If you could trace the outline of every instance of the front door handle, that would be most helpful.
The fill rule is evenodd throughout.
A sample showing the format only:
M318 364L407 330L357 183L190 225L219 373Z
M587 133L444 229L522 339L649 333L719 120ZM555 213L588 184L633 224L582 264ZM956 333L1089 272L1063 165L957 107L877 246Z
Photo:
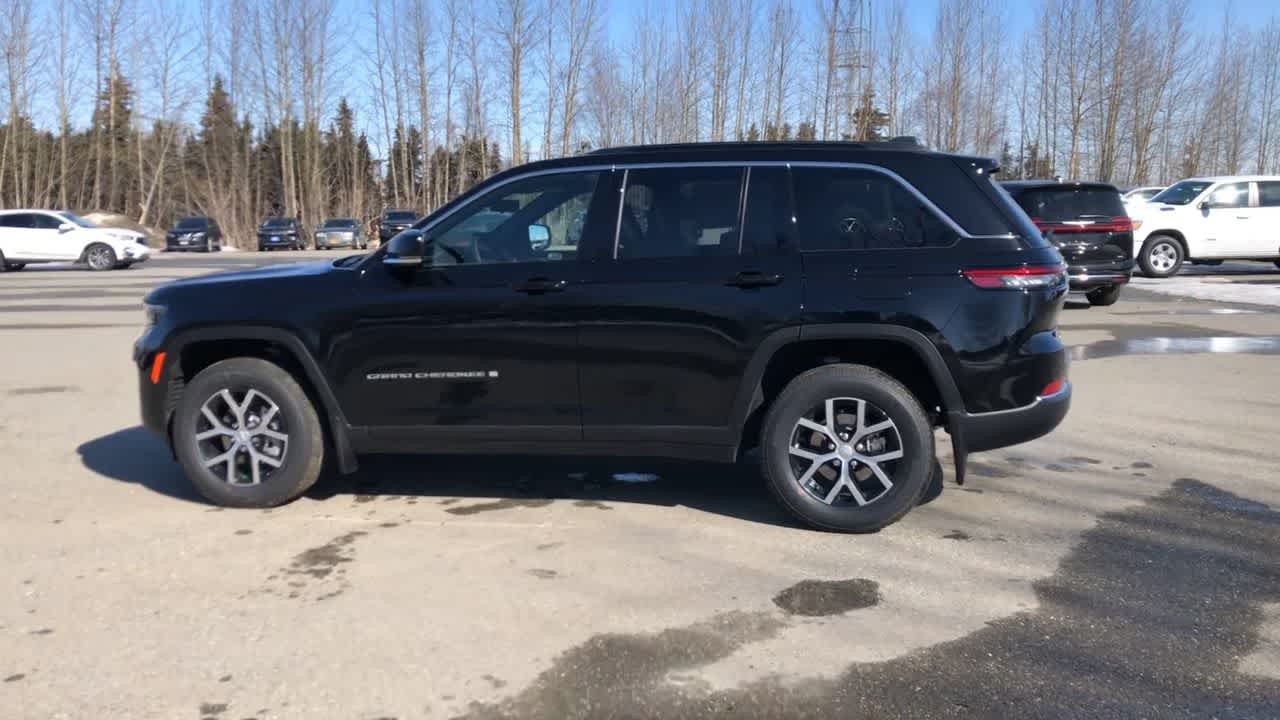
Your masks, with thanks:
M757 271L745 271L737 274L730 278L725 284L745 289L777 285L782 282L782 275L775 273L765 273Z
M513 287L516 291L531 294L540 294L552 292L559 292L564 290L568 284L566 280L556 280L545 278L533 278Z

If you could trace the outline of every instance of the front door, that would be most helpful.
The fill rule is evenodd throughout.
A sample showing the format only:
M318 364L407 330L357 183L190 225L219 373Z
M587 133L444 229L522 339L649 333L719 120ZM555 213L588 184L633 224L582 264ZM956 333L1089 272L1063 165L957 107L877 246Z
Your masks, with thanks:
M1250 206L1250 182L1235 182L1219 185L1207 195L1207 208L1197 209L1202 220L1204 251L1192 248L1192 255L1214 258L1229 257L1248 257L1257 251L1258 242L1255 215L1256 208Z
M581 439L576 344L581 272L577 246L591 229L590 207L600 187L608 184L608 172L567 172L517 180L487 192L424 230L428 264L411 278L398 277L382 265L370 270L373 297L360 300L361 312L351 333L336 346L331 373L337 379L343 407L352 425L416 430L418 439L445 441L525 442Z
M621 198L613 250L592 266L582 293L595 312L580 325L580 357L584 439L645 454L643 443L724 446L734 444L733 417L747 364L765 337L795 319L800 309L799 264L792 255L754 252L755 237L776 243L773 222L789 223L789 191L781 167L761 172L751 189L767 200L746 214L750 229L744 234L743 195L750 182L744 167L675 166L628 169L613 196Z

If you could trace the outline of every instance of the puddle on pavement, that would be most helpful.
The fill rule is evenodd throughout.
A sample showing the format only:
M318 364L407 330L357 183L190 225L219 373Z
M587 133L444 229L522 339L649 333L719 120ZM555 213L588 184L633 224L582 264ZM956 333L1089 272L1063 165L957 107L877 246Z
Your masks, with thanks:
M1280 336L1209 336L1205 337L1149 337L1105 340L1071 347L1072 359L1077 361L1133 355L1216 354L1280 354Z
M875 606L880 600L878 583L869 579L858 578L849 580L831 581L805 580L782 591L772 600L776 605L789 614L816 617L840 614L852 610Z

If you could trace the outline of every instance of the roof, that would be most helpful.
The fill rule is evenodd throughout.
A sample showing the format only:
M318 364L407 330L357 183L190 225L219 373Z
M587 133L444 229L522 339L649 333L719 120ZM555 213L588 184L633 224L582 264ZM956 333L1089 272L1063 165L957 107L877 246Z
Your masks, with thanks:
M1115 186L1107 183L1090 181L1064 181L1049 179L1029 179L1025 180L1019 180L1001 181L1001 185L1011 191L1041 189L1062 188L1096 190L1120 192Z
M1233 176L1204 176L1187 178L1182 181L1191 181L1215 183L1233 181L1241 182L1254 181L1280 181L1280 176L1276 175L1237 175Z

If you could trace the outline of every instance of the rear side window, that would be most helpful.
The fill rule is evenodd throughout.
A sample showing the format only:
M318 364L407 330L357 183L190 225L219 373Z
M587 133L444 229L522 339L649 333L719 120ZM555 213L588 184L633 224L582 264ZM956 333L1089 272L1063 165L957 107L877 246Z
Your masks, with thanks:
M13 213L15 214L0 215L0 227L17 228L26 228L28 229L33 227L31 214L23 213Z
M792 208L790 175L787 167L775 166L757 166L749 169L747 199L743 227L743 249L745 253L776 254L791 250L794 246L794 215Z
M619 220L616 257L620 259L734 255L739 251L739 214L743 169L720 167L673 167L628 170Z
M1266 207L1276 207L1280 206L1280 181L1262 181L1257 183L1259 199L1259 206Z
M1113 189L1081 187L1046 187L1021 190L1014 195L1018 204L1033 220L1056 221L1118 217L1126 214L1119 191Z
M884 250L949 246L957 240L956 233L898 181L886 175L869 170L819 167L793 167L798 243L801 251L864 250Z

